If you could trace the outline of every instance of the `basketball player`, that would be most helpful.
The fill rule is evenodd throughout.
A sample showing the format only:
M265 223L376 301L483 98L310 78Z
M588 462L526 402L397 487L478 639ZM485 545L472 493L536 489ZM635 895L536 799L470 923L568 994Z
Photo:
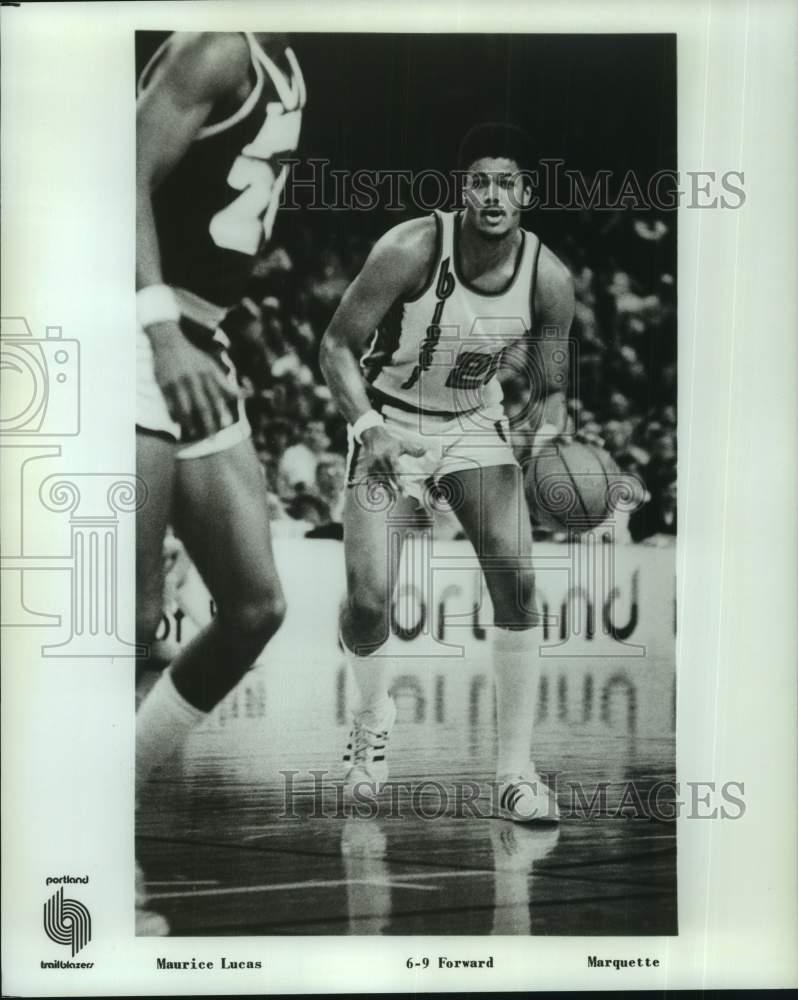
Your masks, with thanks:
M497 815L518 821L558 819L556 801L529 761L538 651L530 527L521 471L511 450L496 372L512 358L520 359L535 397L534 422L542 439L564 431L567 352L563 348L575 310L571 275L533 233L521 229L520 216L532 193L520 170L526 166L525 134L510 126L488 124L472 129L461 145L460 168L466 171L465 208L457 213L439 213L395 226L377 242L332 319L321 346L321 365L335 401L349 423L350 448L344 526L348 595L341 616L341 636L362 698L344 760L348 768L344 787L378 786L387 779L386 747L397 711L386 687L387 661L378 651L389 635L390 607L398 566L396 547L387 545L386 518L408 518L424 489L435 482L457 500L456 513L479 558L494 607L493 652L498 714ZM392 492L393 506L386 516L385 503L372 503L375 480Z
M240 299L256 253L269 238L288 166L282 161L296 150L306 93L300 67L284 36L246 33L172 33L150 59L139 80L137 114L137 470L148 492L137 521L137 637L139 644L151 644L162 611L162 549L167 523L172 523L211 592L218 614L173 661L141 704L137 717L136 777L137 801L153 768L171 754L252 665L284 618L284 601L272 554L265 483L253 445L224 330L225 313Z

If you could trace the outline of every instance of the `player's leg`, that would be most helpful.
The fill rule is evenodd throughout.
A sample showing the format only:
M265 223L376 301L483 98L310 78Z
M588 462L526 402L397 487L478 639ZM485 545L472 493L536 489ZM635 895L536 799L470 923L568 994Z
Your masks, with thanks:
M136 785L140 794L154 767L168 758L213 706L240 680L282 622L284 611L283 595L274 568L262 472L249 439L225 450L190 459L178 458L176 463L173 523L215 600L218 615L178 655L141 703L137 718Z
M146 487L146 496L136 515L136 641L148 649L153 640L161 614L163 591L163 542L170 515L175 475L175 442L165 436L137 430L136 439L137 474ZM168 924L162 916L148 909L143 872L136 862L136 935L165 936L169 930ZM136 745L137 749L136 798L142 788L144 772L149 770L146 763L139 769L142 753L145 761L161 748L153 745L159 738L159 728L145 724L143 734L140 727L141 717L139 712L136 719ZM146 665L146 655L141 665Z
M207 713L241 680L280 626L285 615L284 600L274 561L264 478L251 440L245 440L226 450L201 457L178 460L175 508L175 527L212 596L217 610L214 618L173 661L171 672L175 687L189 703Z
M497 694L498 739L497 774L518 772L528 766L536 680L534 664L537 640L533 574L531 562L532 546L531 528L522 486L521 473L517 466L509 464L461 471L449 474L461 482L457 493L463 498L456 513L479 558L494 609L493 649Z
M345 560L347 583L347 598L341 614L341 635L347 647L365 656L375 651L387 640L390 629L391 602L404 536L403 529L412 519L417 503L409 497L390 494L387 488L377 484L358 483L347 488L343 515Z
M144 484L146 491L145 499L136 515L136 641L147 648L152 643L162 612L163 586L163 544L171 512L175 475L175 456L176 444L165 435L158 435L144 431L136 431L136 467L138 476Z
M539 664L539 644L532 564L532 536L521 471L515 464L504 464L447 473L460 482L454 493L462 498L456 513L479 558L494 608L493 659L497 701L498 744L496 774L503 785L500 804L503 813L509 814L531 803L537 812L548 800L548 794L516 803L515 779L533 775L529 760Z
M167 524L171 517L176 476L176 443L161 435L137 431L137 474L143 481L147 491L146 500L137 513L136 530L136 609L137 641L147 647L152 643L162 610L163 588L163 544ZM136 799L138 804L153 767L169 756L199 716L175 694L169 678L169 671L165 670L142 700L136 715L136 772L135 777Z
M347 769L346 782L350 790L362 782L379 784L387 778L386 746L395 717L395 706L389 696L387 677L390 663L379 651L389 636L392 598L398 572L403 540L402 520L407 523L415 508L415 502L406 497L389 494L385 487L360 480L347 488L343 521L347 590L347 597L341 613L341 640L358 689L359 703L344 760Z
M144 330L139 328L136 334L136 472L146 491L145 498L136 515L136 614L137 642L149 648L153 641L162 611L164 579L163 552L165 534L171 515L175 478L175 466L180 429L171 418L155 378L152 347Z

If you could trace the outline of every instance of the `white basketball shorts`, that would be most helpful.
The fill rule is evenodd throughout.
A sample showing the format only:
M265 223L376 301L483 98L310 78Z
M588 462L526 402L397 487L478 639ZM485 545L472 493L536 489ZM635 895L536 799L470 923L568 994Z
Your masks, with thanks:
M383 402L380 408L387 429L403 439L419 444L427 449L421 458L405 455L401 456L399 480L402 491L421 501L427 488L448 473L505 465L518 465L510 443L509 424L500 403L465 414L440 416L406 411ZM362 459L364 449L355 441L350 426L347 468L347 485L354 486L365 482L366 472Z

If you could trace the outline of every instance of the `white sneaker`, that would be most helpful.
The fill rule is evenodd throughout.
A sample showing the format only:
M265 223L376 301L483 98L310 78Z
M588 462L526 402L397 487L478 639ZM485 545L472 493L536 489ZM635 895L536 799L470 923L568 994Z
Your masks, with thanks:
M558 823L560 818L555 794L533 769L522 774L504 774L496 780L498 814L500 818L507 819L522 823L538 822L547 823Z
M342 761L347 767L344 779L344 793L351 797L359 786L364 791L376 793L388 779L388 767L386 759L387 745L396 717L396 706L393 699L388 699L388 706L381 718L376 718L371 710L360 711L354 717L348 745Z
M135 936L168 936L170 930L168 922L162 915L146 909L148 899L144 884L144 877L143 872L138 862L136 862L135 871Z

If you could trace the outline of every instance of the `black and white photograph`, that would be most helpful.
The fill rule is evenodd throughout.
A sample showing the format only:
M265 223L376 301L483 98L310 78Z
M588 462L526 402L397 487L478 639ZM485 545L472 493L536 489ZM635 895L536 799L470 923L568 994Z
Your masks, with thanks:
M147 491L137 515L137 641L151 650L141 659L136 737L137 925L141 934L372 934L671 935L677 933L675 735L675 545L677 525L676 50L675 35L360 35L140 32L137 36L137 472Z
M787 988L798 986L798 878L796 605L798 152L791 131L798 109L798 8L786 0L605 0L373 3L363 0L150 0L55 3L0 4L0 569L3 995L16 996L336 995Z

